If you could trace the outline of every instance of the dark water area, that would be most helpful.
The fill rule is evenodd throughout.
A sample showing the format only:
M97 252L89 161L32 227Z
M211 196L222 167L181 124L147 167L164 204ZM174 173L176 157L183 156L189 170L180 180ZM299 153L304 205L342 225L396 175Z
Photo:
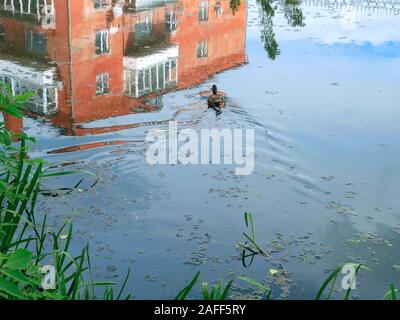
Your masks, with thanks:
M0 80L10 83L15 93L30 90L36 92L24 120L6 119L8 127L37 137L29 156L41 157L66 169L89 170L99 177L99 182L89 189L95 178L85 175L82 189L67 195L42 198L37 212L48 213L54 227L69 219L74 222L76 250L89 241L97 279L122 279L128 268L133 270L127 289L140 299L171 299L199 269L203 281L227 280L243 274L268 283L273 289L273 298L312 299L320 285L334 267L343 262L363 262L373 271L359 275L355 298L381 299L388 288L388 283L400 282L400 166L400 125L400 1L335 0L275 1L258 0L240 1L123 1L119 7L114 1L17 1L7 0L0 3ZM149 165L146 160L146 134L152 129L167 130L169 120L175 120L181 128L252 128L255 133L255 170L250 176L236 176L232 165ZM268 249L274 259L257 258L249 268L243 267L235 244L243 239L245 210L253 213L258 242ZM201 93L209 90L214 83L227 95L227 107L218 115L210 109ZM257 294L238 280L233 287L232 298L257 298ZM49 185L74 185L80 178L79 174L48 181Z

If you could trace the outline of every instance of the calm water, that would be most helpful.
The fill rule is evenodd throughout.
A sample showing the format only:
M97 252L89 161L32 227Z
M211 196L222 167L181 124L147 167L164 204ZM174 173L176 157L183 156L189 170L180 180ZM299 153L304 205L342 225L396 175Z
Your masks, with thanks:
M329 271L341 262L363 262L374 271L361 274L355 295L364 298L382 298L389 282L399 283L400 277L399 125L400 113L400 4L397 0L385 1L329 0L296 2L243 0L237 7L227 1L133 1L121 11L86 0L71 2L56 0L46 11L42 3L23 1L10 1L0 4L0 78L12 84L16 93L29 88L38 94L29 106L30 113L23 123L8 118L8 127L36 136L38 141L30 154L64 166L93 171L101 180L88 191L47 198L41 203L39 211L49 213L55 226L66 220L74 220L76 248L89 241L94 257L95 275L102 280L122 277L129 266L134 271L127 287L138 298L172 298L195 272L201 269L203 281L226 280L243 273L273 286L274 297L312 298ZM149 166L145 160L146 134L152 128L166 129L168 120L176 120L182 128L253 128L255 132L255 172L247 177L235 176L230 165L186 166ZM243 239L245 210L253 212L258 241L270 250L274 260L257 258L249 268L242 267L235 244ZM198 93L209 89L213 83L228 95L228 107L218 116ZM257 298L238 281L233 291L233 298L246 296ZM47 182L56 186L74 185L81 177L70 177L64 180ZM85 175L84 187L90 186L94 179ZM270 268L279 270L278 276L270 276Z

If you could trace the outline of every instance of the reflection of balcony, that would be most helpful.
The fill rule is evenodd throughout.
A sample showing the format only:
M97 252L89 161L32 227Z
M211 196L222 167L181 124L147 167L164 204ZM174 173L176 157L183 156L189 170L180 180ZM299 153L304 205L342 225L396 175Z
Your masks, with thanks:
M300 3L305 6L328 7L326 8L343 10L355 12L359 11L363 12L367 12L370 14L375 14L400 15L400 0L304 0Z
M57 99L57 92L61 85L61 83L56 80L56 68L43 63L44 64L35 64L35 66L28 65L24 59L20 59L16 62L14 57L10 59L9 57L0 54L0 82L3 81L7 83L11 86L12 92L15 96L26 91L30 91L35 93L35 95L27 104L29 111L44 115L51 114L57 111L58 104Z
M11 15L16 18L31 20L33 22L37 22L41 23L45 27L54 27L54 19L55 15L54 0L3 0L0 6L0 10L7 14Z
M178 78L178 45L172 45L164 49L154 53L141 56L136 56L132 57L128 56L124 56L124 91L127 96L138 98L148 94L162 91L174 88L177 84Z

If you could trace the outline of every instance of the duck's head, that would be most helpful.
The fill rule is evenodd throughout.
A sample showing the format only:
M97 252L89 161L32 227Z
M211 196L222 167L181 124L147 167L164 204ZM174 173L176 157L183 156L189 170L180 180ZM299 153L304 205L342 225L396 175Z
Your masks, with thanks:
M213 93L213 94L217 94L217 86L215 85L214 84L211 88L211 89Z

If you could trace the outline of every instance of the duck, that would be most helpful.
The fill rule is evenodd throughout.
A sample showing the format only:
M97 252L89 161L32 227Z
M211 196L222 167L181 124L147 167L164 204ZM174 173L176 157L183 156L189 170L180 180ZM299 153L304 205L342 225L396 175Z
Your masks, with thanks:
M221 113L221 109L225 107L226 106L226 102L223 94L219 93L216 85L213 85L211 88L212 94L210 95L209 96L207 100L208 108L210 108L214 109L217 113Z

